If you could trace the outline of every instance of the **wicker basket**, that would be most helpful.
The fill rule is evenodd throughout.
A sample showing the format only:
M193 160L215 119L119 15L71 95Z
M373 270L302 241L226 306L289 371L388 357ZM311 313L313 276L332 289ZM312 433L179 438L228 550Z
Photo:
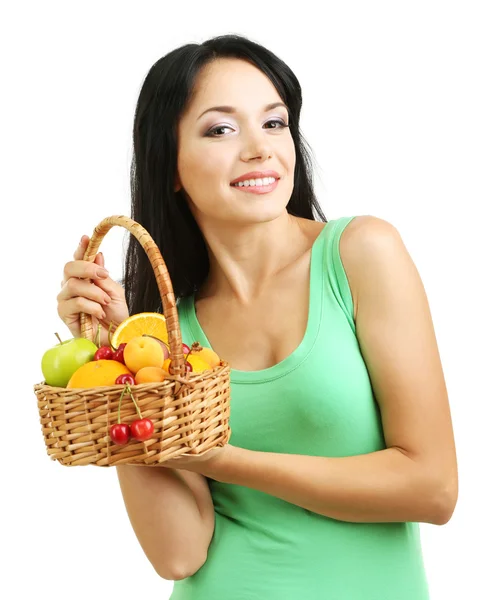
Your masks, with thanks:
M230 365L224 361L214 368L201 372L186 372L177 308L171 282L165 263L157 246L148 233L140 224L125 216L113 216L103 219L95 229L83 259L93 262L103 238L114 225L123 227L136 237L146 252L155 274L167 325L170 356L174 375L170 375L163 382L138 384L130 388L143 418L150 418L154 424L153 438L143 442L132 439L125 445L116 445L109 436L110 426L117 423L119 403L124 385L118 385L71 389L50 386L43 382L34 386L45 444L49 457L65 466L95 465L104 467L125 464L156 466L164 461L182 456L200 455L218 446L222 447L229 441L231 432L229 425L230 407ZM130 424L139 417L130 394L126 393L122 398L120 411L121 421ZM81 336L94 341L91 316L80 313Z

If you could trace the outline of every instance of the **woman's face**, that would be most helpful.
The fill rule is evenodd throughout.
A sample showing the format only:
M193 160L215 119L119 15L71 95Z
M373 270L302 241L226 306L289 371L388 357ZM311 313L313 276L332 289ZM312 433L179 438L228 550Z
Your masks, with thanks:
M288 112L285 106L279 106L266 110L267 105L283 101L269 79L255 66L238 59L219 59L203 68L199 75L193 99L178 125L178 170L175 190L183 188L191 210L200 226L210 222L221 221L230 223L250 224L274 219L284 212L291 196L294 184L295 149L289 126ZM249 172L275 170L280 178L275 190L264 194L255 194L230 186L233 180ZM210 108L225 105L236 109L233 113L217 111L205 112Z

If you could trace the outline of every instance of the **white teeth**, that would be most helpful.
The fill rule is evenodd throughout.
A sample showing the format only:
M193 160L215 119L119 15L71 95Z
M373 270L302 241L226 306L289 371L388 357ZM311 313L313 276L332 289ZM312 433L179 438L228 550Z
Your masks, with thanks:
M236 184L231 184L236 187L238 186L240 187L247 186L245 187L252 186L250 187L259 186L264 186L269 185L275 182L276 180L275 178L271 177L267 177L260 179L261 178L247 180L239 182Z

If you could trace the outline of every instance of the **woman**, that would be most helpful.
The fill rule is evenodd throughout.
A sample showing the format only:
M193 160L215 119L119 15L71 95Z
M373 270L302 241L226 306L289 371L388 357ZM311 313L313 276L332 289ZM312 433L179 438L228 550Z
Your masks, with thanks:
M407 600L429 598L417 522L444 524L451 518L457 499L457 464L447 393L428 304L420 277L396 229L386 221L367 215L327 221L314 195L309 157L299 131L301 88L292 70L268 50L244 37L229 35L179 48L157 61L148 73L141 90L135 114L131 217L148 230L165 258L176 296L183 340L211 347L231 364L231 443L196 459L173 459L158 469L122 465L116 468L131 524L150 562L163 578L175 580L172 600L318 600ZM99 269L104 265L101 253L92 264L82 260L88 239L84 235L72 262L66 263L57 311L74 336L78 336L80 310L103 323L105 343L109 321L120 322L130 314L163 309L152 270L140 243L131 236L127 254L124 288Z

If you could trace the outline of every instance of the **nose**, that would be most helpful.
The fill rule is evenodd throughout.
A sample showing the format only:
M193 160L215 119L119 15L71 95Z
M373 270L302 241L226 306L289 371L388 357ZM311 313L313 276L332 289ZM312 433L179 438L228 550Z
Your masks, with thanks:
M266 132L264 131L250 131L245 138L244 149L241 154L242 159L248 161L256 158L265 159L269 158L272 154L271 144L266 136Z

